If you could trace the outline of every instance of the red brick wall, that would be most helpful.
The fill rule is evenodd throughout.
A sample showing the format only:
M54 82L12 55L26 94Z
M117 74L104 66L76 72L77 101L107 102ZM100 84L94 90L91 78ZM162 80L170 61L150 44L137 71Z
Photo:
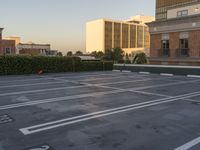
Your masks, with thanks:
M181 34L178 32L173 32L175 33L171 33L169 34L170 38L169 42L170 44L170 57L172 57L172 58L176 57L177 51L177 50L179 47L179 38L180 40L179 36Z
M200 57L200 31L192 31L190 32L189 33L189 45L190 53L190 57Z
M2 34L0 30L0 55L2 52Z
M151 36L150 51L150 57L158 57L159 55L159 51L161 48L161 34L152 34Z
M40 49L22 49L24 50L21 50L20 49L19 54L26 55L40 55Z
M1 50L0 54L4 54L6 48L10 48L11 50L11 54L16 54L15 41L16 40L2 40L2 52Z

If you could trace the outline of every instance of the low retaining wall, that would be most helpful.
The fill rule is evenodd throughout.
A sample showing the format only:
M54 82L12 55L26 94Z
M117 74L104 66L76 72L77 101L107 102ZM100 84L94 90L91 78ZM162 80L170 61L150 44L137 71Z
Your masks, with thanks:
M200 67L198 66L182 66L166 65L144 65L128 64L115 64L114 66L114 70L128 71L137 72L142 72L159 73L165 73L179 75L200 75Z

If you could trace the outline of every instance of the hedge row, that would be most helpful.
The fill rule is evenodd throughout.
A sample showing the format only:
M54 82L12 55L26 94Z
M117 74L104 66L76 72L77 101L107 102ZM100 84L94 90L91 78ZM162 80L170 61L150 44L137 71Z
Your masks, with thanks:
M7 75L28 74L35 74L39 72L41 70L45 73L49 73L70 72L91 71L113 70L113 62L91 61L85 62L87 61L81 61L81 59L77 57L52 57L32 56L0 56L0 75Z

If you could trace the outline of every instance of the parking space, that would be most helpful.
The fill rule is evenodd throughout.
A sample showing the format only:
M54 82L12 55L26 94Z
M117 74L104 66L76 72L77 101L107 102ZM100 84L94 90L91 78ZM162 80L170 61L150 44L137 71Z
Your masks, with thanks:
M185 76L163 76L155 74L148 74L113 72L109 72L62 73L60 74L51 74L38 76L34 75L24 76L4 76L0 77L0 150L91 150L189 150L197 150L200 145L200 122L199 118L200 114L200 78L189 78Z

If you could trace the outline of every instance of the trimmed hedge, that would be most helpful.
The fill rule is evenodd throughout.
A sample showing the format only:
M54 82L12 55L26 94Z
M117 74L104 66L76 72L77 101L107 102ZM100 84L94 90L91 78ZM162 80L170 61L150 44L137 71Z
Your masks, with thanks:
M70 72L89 71L93 71L112 70L113 68L113 64L112 62L92 61L81 61L81 59L77 57L53 57L33 56L0 56L0 75L9 75L30 74L35 74L39 72L41 69L45 73L49 73Z

